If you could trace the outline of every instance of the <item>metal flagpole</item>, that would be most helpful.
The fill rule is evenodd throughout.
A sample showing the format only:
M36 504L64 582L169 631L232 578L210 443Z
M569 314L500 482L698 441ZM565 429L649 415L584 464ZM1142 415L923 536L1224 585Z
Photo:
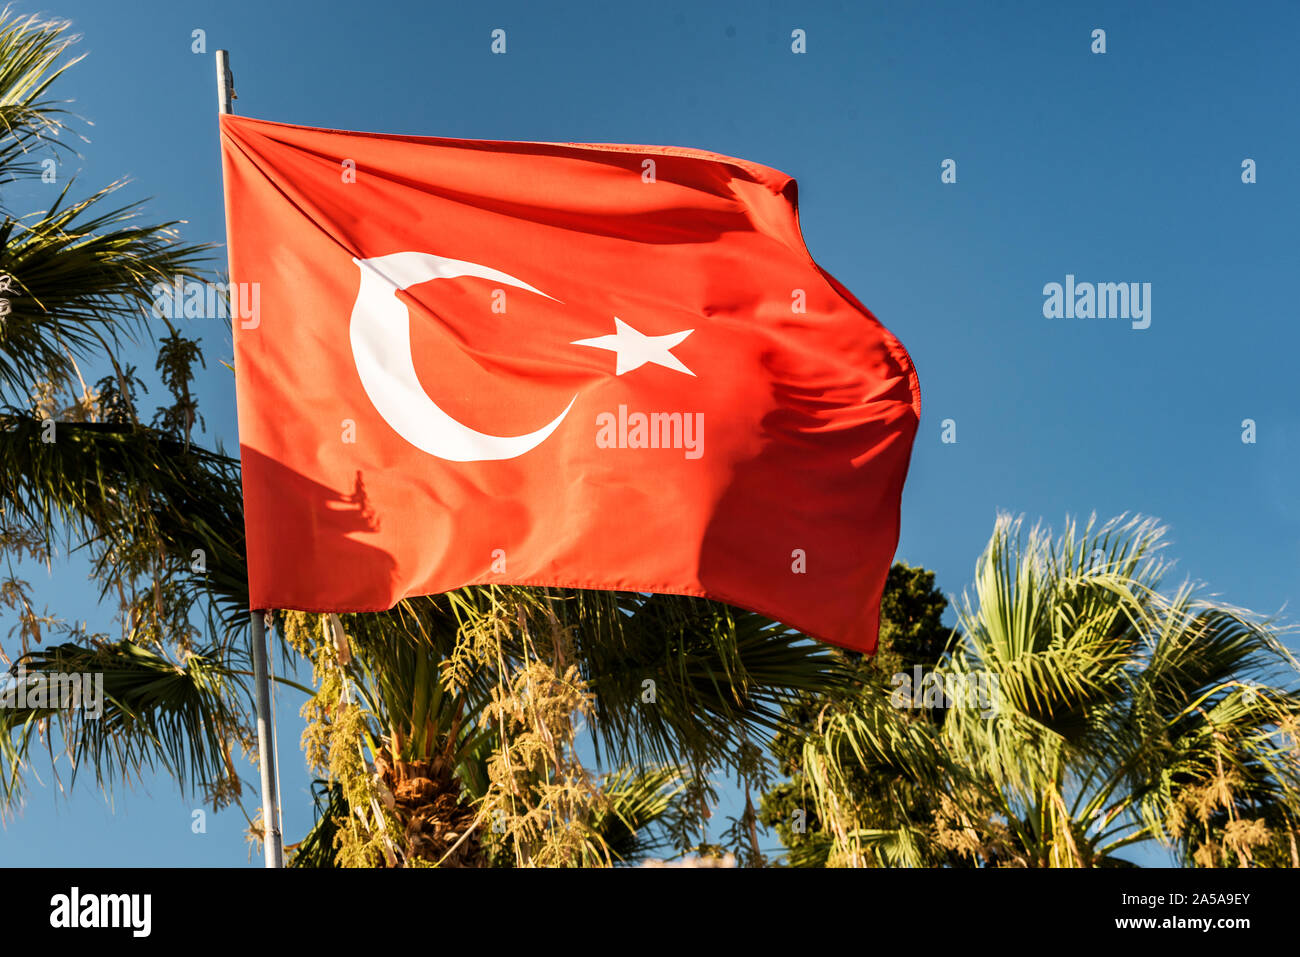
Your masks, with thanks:
M264 832L265 866L269 868L283 868L283 850L276 785L277 781L274 727L271 721L270 684L268 677L266 635L264 613L254 609L251 613L257 731Z
M265 612L254 609L250 612L260 778L264 833L265 867L272 868L283 868L283 848L278 804L275 736L271 708L267 653ZM228 50L217 50L216 61L219 113L231 115L234 92Z

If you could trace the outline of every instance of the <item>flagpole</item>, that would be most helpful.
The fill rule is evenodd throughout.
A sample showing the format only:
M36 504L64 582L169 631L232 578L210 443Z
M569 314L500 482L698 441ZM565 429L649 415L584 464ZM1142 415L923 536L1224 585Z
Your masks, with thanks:
M283 868L283 851L276 783L276 753L274 729L270 719L271 711L264 612L254 610L250 612L252 620L252 640L260 779L263 815L265 864L266 868Z
M250 614L260 779L264 835L265 867L270 868L283 868L283 848L277 788L275 728L272 719L268 670L266 632L266 612L252 608ZM232 102L235 97L228 50L217 50L216 62L219 114L233 114Z

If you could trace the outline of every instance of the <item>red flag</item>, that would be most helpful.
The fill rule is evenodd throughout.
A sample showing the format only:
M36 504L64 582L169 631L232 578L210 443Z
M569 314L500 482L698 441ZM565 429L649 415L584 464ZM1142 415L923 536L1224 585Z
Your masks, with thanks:
M702 595L763 613L815 637L858 650L874 650L881 593L898 539L900 498L921 407L917 377L906 351L864 306L812 261L799 231L794 180L774 169L703 151L670 147L475 141L338 132L225 116L221 120L251 606L339 612L385 610L401 599L483 582Z

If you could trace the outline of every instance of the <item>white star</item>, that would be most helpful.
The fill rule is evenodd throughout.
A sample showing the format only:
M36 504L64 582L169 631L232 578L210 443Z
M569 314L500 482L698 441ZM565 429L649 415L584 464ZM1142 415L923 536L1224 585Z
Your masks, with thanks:
M660 336L647 336L636 330L619 318L614 316L617 333L608 335L575 341L571 344L610 350L616 353L616 376L639 368L648 361L689 375L696 375L669 351L686 339L695 330L691 329Z

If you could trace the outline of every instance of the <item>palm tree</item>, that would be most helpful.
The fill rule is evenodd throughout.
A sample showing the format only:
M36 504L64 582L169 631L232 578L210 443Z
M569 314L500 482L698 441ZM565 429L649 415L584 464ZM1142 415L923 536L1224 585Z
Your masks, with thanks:
M179 243L173 223L141 224L138 206L109 207L109 199L123 183L75 200L71 180L44 210L24 217L0 201L0 273L6 278L8 311L0 321L0 437L5 447L0 535L9 573L0 584L0 602L17 616L15 662L31 673L98 670L115 705L100 722L73 711L8 711L0 744L0 795L7 806L19 798L29 749L51 721L62 726L73 767L90 767L105 784L119 777L122 768L164 767L181 781L212 790L218 802L238 783L230 773L230 742L242 734L241 714L224 698L226 676L220 653L191 647L183 663L144 634L169 632L184 643L195 630L188 620L188 601L163 602L172 578L156 543L169 520L181 518L218 560L223 546L203 536L205 509L189 507L223 482L226 465L199 453L183 458L175 436L136 428L128 398L133 372L119 361L119 346L144 329L142 317L156 282L195 276L203 248ZM0 14L0 171L9 181L39 177L45 164L68 156L66 112L48 90L76 60L68 55L74 39L63 21L16 17L7 9ZM15 560L49 561L60 534L80 531L102 589L118 598L124 621L124 640L88 634L35 610ZM96 388L85 385L78 362L105 362L111 372ZM130 477L148 473L150 486L169 487L180 496L168 505Z
M785 706L793 695L835 680L836 663L825 650L766 619L699 599L559 590L469 588L450 595L406 601L385 614L341 616L275 615L282 654L312 664L314 689L278 679L306 696L308 758L321 775L318 824L293 850L298 865L604 864L701 842L716 772L730 767L761 781L761 743L790 724ZM18 618L13 661L33 680L61 670L101 672L107 696L102 717L56 708L4 709L0 716L0 806L15 806L38 744L55 730L75 775L88 769L105 788L156 767L219 807L239 804L245 791L233 756L250 744L248 601L238 461L192 440L198 417L188 383L200 348L165 319L155 329L146 312L155 283L198 278L202 248L179 243L172 225L139 225L136 208L100 212L111 189L74 202L68 186L48 211L21 219L3 210L0 271L12 277L12 310L0 326L0 389L9 403L0 413L0 546L10 566L0 599ZM34 175L42 150L58 155L65 114L47 91L71 64L66 23L10 16L0 16L0 170L14 177ZM60 541L86 550L104 603L116 604L119 634L91 633L34 608L17 560L50 561ZM138 380L119 348L142 331L156 337L158 368L174 402L142 421ZM610 773L595 776L577 758L583 721ZM734 833L751 859L761 858L750 819ZM102 362L110 372L92 386L83 382L79 363Z
M314 666L318 691L308 707L307 757L326 779L343 783L317 827L337 830L340 797L350 813L340 837L341 857L348 863L608 864L672 846L696 850L711 770L736 765L736 756L781 729L792 730L783 708L795 695L837 680L831 653L759 616L716 603L676 596L484 587L403 603L386 615L286 615L290 642ZM577 760L575 717L589 722L594 745L616 769L598 781ZM757 853L749 828L736 831L747 860ZM318 852L322 842L310 838L297 852ZM676 833L669 833L668 818L679 818ZM663 834L646 832L657 821Z
M1300 815L1300 694L1295 690L1300 669L1273 625L1242 610L1200 597L1189 585L1161 594L1167 566L1158 556L1163 530L1152 521L1069 522L1055 542L1041 525L1024 534L1020 523L1003 516L977 565L973 596L965 599L948 653L935 672L935 687L946 687L951 695L941 721L914 722L877 686L826 708L801 755L809 793L825 826L823 844L831 862L855 864L937 864L953 853L976 864L1048 867L1126 866L1123 850L1139 842L1156 841L1170 848L1184 864L1200 866L1300 866L1296 849ZM936 798L921 817L907 817L904 804L868 805L853 782L864 767L904 787L923 787ZM989 701L974 702L971 688L994 692Z

